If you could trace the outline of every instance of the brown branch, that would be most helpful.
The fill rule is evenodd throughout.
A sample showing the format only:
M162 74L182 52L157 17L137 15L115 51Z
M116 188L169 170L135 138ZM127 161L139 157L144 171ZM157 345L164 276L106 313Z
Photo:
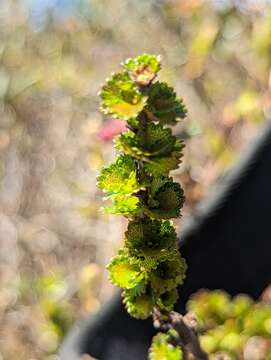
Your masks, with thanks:
M198 337L193 323L190 322L195 322L195 319L191 320L188 316L192 316L189 314L186 316L182 316L182 315L176 312L171 312L169 315L169 321L173 329L177 331L183 343L185 348L194 356L196 360L208 360L206 353L201 349Z
M159 309L155 308L153 312L154 327L162 329L160 330L166 331L170 329L174 329L179 336L172 338L172 344L175 346L179 344L184 351L186 359L203 360L208 360L208 356L201 348L196 330L197 325L197 321L195 317L190 313L183 316L177 312L171 311L168 316L166 321L163 317Z

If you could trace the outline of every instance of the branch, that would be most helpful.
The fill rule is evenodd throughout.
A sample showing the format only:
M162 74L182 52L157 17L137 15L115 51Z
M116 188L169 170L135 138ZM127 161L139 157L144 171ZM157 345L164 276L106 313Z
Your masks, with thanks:
M191 314L187 314L186 316L182 316L182 315L176 312L171 312L169 315L169 321L173 329L175 329L179 335L184 345L187 349L190 352L194 355L195 359L200 360L208 360L206 353L201 349L199 341L197 334L195 330L195 324L196 320L195 318L191 319Z
M160 328L165 331L170 329L174 329L178 334L178 338L172 338L172 345L180 345L186 353L188 359L191 359L191 354L195 360L208 360L207 354L201 349L199 341L196 330L197 325L197 321L195 317L190 313L189 313L184 316L176 312L172 311L169 314L167 320L163 320L160 310L156 307L153 313L154 325L156 328Z

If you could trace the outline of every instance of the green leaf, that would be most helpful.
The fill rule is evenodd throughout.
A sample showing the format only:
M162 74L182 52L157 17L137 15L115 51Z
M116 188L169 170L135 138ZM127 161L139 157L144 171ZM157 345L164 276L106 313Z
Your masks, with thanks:
M142 265L154 267L157 267L160 261L171 258L177 251L177 241L176 243L177 236L174 228L168 220L163 222L158 220L144 219L136 220L129 223L128 228L125 234L126 236L126 240L125 244L131 254L138 257L142 261Z
M181 98L177 97L172 87L169 87L166 83L156 82L151 86L147 103L146 108L148 115L150 120L158 121L164 125L175 125L179 119L184 118L187 112L186 108Z
M182 151L184 147L184 143L178 140L177 140L172 152L168 155L160 157L145 158L144 165L145 170L149 173L152 174L157 174L166 175L172 170L178 169L179 166L181 162L183 155Z
M221 290L216 290L212 291L206 290L202 290L191 297L187 304L187 310L193 312L197 317L201 321L205 324L219 325L224 323L227 318L232 315L232 307L229 295L225 292Z
M232 301L232 312L234 317L242 318L252 307L253 305L253 301L249 296L244 294L240 294L240 295L235 296L233 300Z
M100 94L101 100L101 110L105 113L114 115L120 119L127 120L132 117L135 117L142 110L144 106L146 101L146 97L140 92L138 88L135 84L130 78L128 72L120 72L113 75L102 88Z
M178 292L176 288L173 289L164 293L158 298L157 303L157 304L162 311L164 311L168 312L172 310L179 297Z
M160 219L166 219L175 218L180 216L180 210L183 205L184 199L184 195L183 191L181 187L178 183L174 182L172 178L170 178L163 176L155 176L152 181L150 188L150 196L147 202L147 206L144 206L143 211L149 216L153 218Z
M149 122L144 128L140 127L137 133L130 131L125 132L120 135L116 140L115 145L117 149L138 158L145 157L159 157L167 155L171 153L174 149L176 142L176 137L172 135L172 131L168 128L164 128L160 124L156 124Z
M170 171L178 168L182 157L183 156L182 151L184 147L184 143L178 140L172 134L171 130L163 128L160 124L148 123L145 129L141 129L136 133L129 131L126 132L117 137L115 141L115 147L124 153L143 160L145 170L151 174L158 174L167 175Z
M174 346L169 342L170 338L170 334L158 333L157 335L153 337L152 344L149 353L149 360L182 360L183 358L183 354L181 348L178 346Z
M105 213L116 214L121 214L127 216L131 216L131 215L135 216L139 210L139 201L138 197L132 195L130 196L116 197L113 201L113 205L104 207L103 209Z
M113 258L107 268L109 271L109 276L112 283L122 288L128 289L132 289L134 287L144 284L145 280L144 279L144 274L141 270L138 261L134 258L126 253L120 250L119 254L114 257Z
M147 319L151 314L153 307L153 301L152 296L148 294L144 294L137 296L134 295L132 291L128 290L127 290L123 292L123 301L127 310L130 315L138 319Z
M185 261L178 252L176 256L159 263L156 269L152 271L150 275L150 279L152 288L157 294L162 294L175 288L179 285L182 284L185 277L186 267L187 267Z
M135 83L141 86L147 86L153 81L161 67L160 61L160 57L155 55L147 54L142 54L135 58L131 59L127 59L123 65L124 69L128 71L131 78Z
M250 336L263 336L270 337L271 333L271 305L269 304L256 304L250 312L245 316L244 323L244 333Z
M135 162L130 156L124 155L120 155L117 159L115 163L113 163L107 167L103 168L100 174L97 179L97 186L107 192L109 192L108 197L112 196L127 195L131 194L143 188L138 182L137 177L137 171Z

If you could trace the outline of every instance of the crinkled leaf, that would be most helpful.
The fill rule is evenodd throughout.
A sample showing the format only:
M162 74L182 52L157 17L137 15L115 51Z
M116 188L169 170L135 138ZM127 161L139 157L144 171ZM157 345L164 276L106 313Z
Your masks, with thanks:
M149 173L152 174L157 174L166 175L170 172L168 171L174 170L178 168L180 163L181 163L181 159L183 156L182 149L183 151L184 146L183 142L179 141L176 141L176 143L172 152L168 155L160 157L145 158L144 165L145 170Z
M134 287L130 289L129 290L130 295L132 296L137 297L145 293L146 289L147 282L143 281L139 283Z
M186 108L181 98L177 97L177 96L172 87L170 87L165 83L157 82L152 84L150 89L147 103L146 108L150 120L158 121L164 125L175 125L180 118L184 118L187 112Z
M158 298L157 303L157 304L162 311L166 311L168 312L172 310L173 310L173 308L178 299L178 292L176 288L173 289L164 293Z
M144 219L136 220L129 223L128 228L125 234L126 236L126 245L130 252L141 259L146 267L148 264L156 267L160 261L171 258L177 251L177 241L176 243L177 236L174 228L168 220L163 222L158 220Z
M145 104L146 98L139 90L135 83L130 79L128 72L120 72L113 75L102 88L100 94L101 100L101 110L105 113L113 114L120 119L127 120L132 117L135 117L143 108Z
M136 83L141 86L145 86L150 84L156 76L161 67L160 61L160 57L155 55L147 54L142 54L135 58L131 59L127 59L123 66L129 73L130 77Z
M140 264L143 269L145 269L145 271L151 271L157 267L159 263L160 258L157 252L157 255L153 256L153 254L148 255L150 254L139 255L138 258L140 260ZM163 259L167 259L171 257L172 255L173 250L169 250L168 249L161 251L161 258Z
M123 292L123 301L127 310L130 315L136 318L141 319L147 319L151 314L153 306L153 300L151 296L152 295L144 294L138 296L134 296L133 291L127 290Z
M126 153L136 157L159 157L167 155L171 153L174 149L176 142L176 137L172 135L171 129L167 128L163 128L160 124L156 124L149 122L144 128L140 127L137 133L130 131L125 132L120 135L116 140L116 148Z
M115 163L113 163L107 167L103 168L100 174L97 179L97 186L107 192L112 196L121 195L127 195L137 191L143 187L138 183L136 165L133 159L129 156L125 155L120 155L117 159Z
M166 219L175 218L180 216L180 210L183 204L184 200L184 195L183 191L181 187L178 183L174 182L172 178L170 178L163 176L155 176L152 181L150 188L150 196L147 202L147 206L144 206L144 212L149 216L153 218L160 219Z
M141 270L137 260L131 256L122 252L121 252L113 258L110 263L107 267L109 271L109 275L110 279L113 284L126 289L130 289L144 283L144 274Z
M113 200L113 204L111 206L107 206L103 208L104 212L114 214L121 214L127 216L135 215L139 210L139 201L138 197L131 195L129 196L117 197Z
M186 267L186 263L184 259L183 259L179 253L175 257L159 263L156 269L151 273L150 278L151 284L154 291L159 294L162 294L175 288L179 285L182 284L185 277Z
M174 346L169 342L170 338L170 335L162 333L158 333L157 335L153 337L152 343L151 347L149 351L149 360L182 360L183 358L183 354L181 348L178 346Z

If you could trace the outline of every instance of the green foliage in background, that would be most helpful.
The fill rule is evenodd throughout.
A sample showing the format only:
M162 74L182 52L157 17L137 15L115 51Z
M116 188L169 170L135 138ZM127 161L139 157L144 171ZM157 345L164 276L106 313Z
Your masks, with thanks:
M149 359L152 360L182 360L183 358L182 351L180 347L178 346L174 346L170 344L170 340L174 335L169 332L167 333L160 333L156 335L153 339L153 342L150 351Z
M58 344L62 342L64 337L74 321L74 310L71 304L64 298L67 290L67 283L60 273L53 273L40 277L34 281L25 280L18 283L17 288L17 294L20 299L26 298L31 295L36 297L37 301L36 313L44 320L38 331L43 333L46 339L47 353L53 353L57 350Z
M234 360L237 359L250 359L265 360L271 358L271 304L261 302L255 303L249 296L242 294L238 295L233 298L223 291L219 290L212 291L202 290L191 297L187 305L187 310L195 314L199 322L200 343L202 347L209 355L210 359L220 359L218 354L224 359Z

